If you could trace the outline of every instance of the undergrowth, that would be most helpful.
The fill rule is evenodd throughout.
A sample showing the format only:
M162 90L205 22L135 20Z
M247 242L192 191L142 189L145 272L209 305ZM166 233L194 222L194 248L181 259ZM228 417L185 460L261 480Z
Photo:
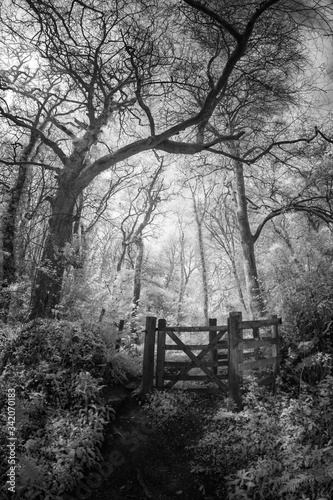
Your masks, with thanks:
M0 476L2 485L6 483L8 466L6 455L8 432L7 426L8 390L15 390L16 479L16 499L59 499L65 491L72 490L82 477L85 469L92 467L102 459L100 449L103 439L104 425L114 417L114 410L106 405L103 396L103 386L125 380L138 374L138 365L136 361L117 353L104 341L100 325L62 321L41 321L29 325L18 335L7 342L0 360ZM8 484L0 491L7 492Z
M245 403L244 410L236 414L223 407L206 424L203 436L193 447L195 459L192 465L193 472L204 475L216 483L217 493L220 485L226 482L229 500L331 500L333 493L333 423L330 417L333 407L333 378L328 376L320 382L312 393L302 393L298 399L292 399L287 395L282 393L275 397L268 394L253 381L244 399Z
M333 407L333 377L328 374L312 387L304 386L296 399L289 394L281 391L275 396L271 395L266 388L259 387L254 378L247 381L243 412L235 413L229 400L214 401L205 401L184 391L172 392L164 391L154 392L150 395L147 407L159 425L167 430L172 426L177 430L178 437L182 435L189 419L196 423L196 428L191 431L196 437L188 447L192 460L191 466L194 479L211 498L226 498L232 500L330 500L333 496L333 422L331 418Z

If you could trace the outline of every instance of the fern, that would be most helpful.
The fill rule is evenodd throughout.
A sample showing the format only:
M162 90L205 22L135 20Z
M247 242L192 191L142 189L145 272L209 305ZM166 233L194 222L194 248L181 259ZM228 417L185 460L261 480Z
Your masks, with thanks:
M296 492L300 487L309 482L309 478L307 474L300 473L295 477L291 479L280 489L280 493L296 493Z

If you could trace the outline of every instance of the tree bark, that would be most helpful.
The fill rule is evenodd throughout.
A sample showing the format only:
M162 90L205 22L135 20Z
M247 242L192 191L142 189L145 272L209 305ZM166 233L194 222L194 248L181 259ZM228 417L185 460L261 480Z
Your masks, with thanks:
M49 228L42 257L41 262L37 269L32 297L31 310L29 318L33 319L37 317L49 317L53 316L61 298L62 284L64 272L66 267L70 262L68 251L72 243L74 216L76 201L80 193L79 193L60 182L57 194L51 205L52 211L49 222Z
M182 229L180 229L181 233L180 234L180 256L179 254L180 259L179 263L180 267L180 276L178 294L177 312L176 319L176 326L180 326L181 321L182 317L182 308L185 291L185 265L184 244L185 246L184 235Z
M265 306L259 281L254 248L254 238L251 232L248 216L246 193L245 189L243 165L241 161L235 160L233 161L235 177L235 190L237 206L237 211L236 211L239 228L241 245L244 258L244 269L250 312L253 318L262 317L265 312Z
M131 323L131 333L136 343L139 344L140 342L139 335L137 329L136 321L138 309L140 301L141 291L141 283L142 269L144 253L144 245L142 237L138 236L135 242L137 248L137 252L135 261L134 274L133 299L132 300Z
M17 268L15 254L15 239L17 235L17 218L19 209L27 178L28 166L24 163L28 161L35 147L37 140L36 134L32 134L29 143L25 148L21 156L22 163L19 165L18 174L14 185L7 194L7 201L2 216L2 225L1 229L2 245L2 269L0 274L2 279L0 295L0 319L6 323L8 319L8 315L11 301L11 297L10 286L17 280Z
M197 227L198 242L199 248L199 252L201 268L202 286L202 295L203 313L205 325L209 326L209 310L208 312L209 304L208 284L207 273L206 259L205 255L203 238L202 225L202 217L200 216L199 209L196 202L195 198L195 194L196 193L192 192L193 205L195 218Z
M240 278L239 277L237 268L235 260L233 256L231 257L230 258L232 271L236 285L238 296L241 304L245 312L247 312L247 305L246 305L243 292Z

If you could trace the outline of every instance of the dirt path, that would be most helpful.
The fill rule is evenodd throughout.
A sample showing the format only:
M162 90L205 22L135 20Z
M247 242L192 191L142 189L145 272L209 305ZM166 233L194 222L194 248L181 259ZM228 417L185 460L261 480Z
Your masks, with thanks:
M216 406L216 402L201 396L194 409L187 414L171 419L162 427L158 425L149 414L139 404L136 400L128 399L117 412L116 419L107 428L102 453L105 460L97 475L90 474L86 480L89 484L91 492L83 486L75 491L76 500L80 498L102 500L169 500L173 499L188 500L210 500L217 499L210 490L210 485L204 484L204 480L191 473L191 461L193 457L193 450L189 450L188 446L194 443L202 435L203 417ZM103 481L97 480L103 475Z

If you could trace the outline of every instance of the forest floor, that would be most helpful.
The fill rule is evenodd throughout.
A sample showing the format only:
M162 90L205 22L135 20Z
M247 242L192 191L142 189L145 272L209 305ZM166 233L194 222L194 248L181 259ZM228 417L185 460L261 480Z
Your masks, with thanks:
M169 418L161 426L138 401L133 398L127 398L117 412L115 420L108 426L102 451L103 456L113 464L113 471L104 480L103 484L93 492L93 500L169 500L173 499L188 500L210 500L227 498L225 494L216 496L217 485L191 472L191 467L194 451L188 447L195 444L202 435L205 418L214 412L219 401L216 397L200 395L193 406L176 418Z

